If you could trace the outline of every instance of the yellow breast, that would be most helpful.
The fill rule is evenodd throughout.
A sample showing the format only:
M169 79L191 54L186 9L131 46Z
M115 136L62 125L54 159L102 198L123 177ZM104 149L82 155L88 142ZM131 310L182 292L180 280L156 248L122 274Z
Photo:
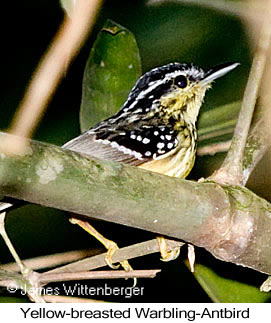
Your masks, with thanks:
M138 166L139 167L151 171L155 172L174 177L185 178L190 172L193 167L195 160L196 145L195 140L196 139L193 135L185 137L183 133L180 133L178 136L179 145L172 152L167 154L161 158L144 163Z

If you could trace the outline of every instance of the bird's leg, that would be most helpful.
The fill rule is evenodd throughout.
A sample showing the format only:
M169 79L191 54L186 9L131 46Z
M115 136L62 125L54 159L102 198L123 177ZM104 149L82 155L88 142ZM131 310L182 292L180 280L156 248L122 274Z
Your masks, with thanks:
M157 239L160 250L161 256L161 260L167 262L173 260L174 260L179 256L180 252L180 247L178 247L169 252L167 250L167 246L165 238L161 236L158 236Z
M158 236L157 239L160 249L161 256L161 260L167 262L173 260L174 260L179 256L180 252L180 247L178 247L170 252L167 251L167 246L166 241L164 237ZM194 246L190 244L188 244L188 259L190 267L191 272L194 272L195 254Z
M118 245L113 241L106 238L102 235L92 226L86 221L83 221L76 218L72 218L71 217L70 222L78 225L86 231L93 236L104 245L104 247L108 250L105 259L106 264L110 267L110 268L115 269L119 268L119 265L113 265L112 261L112 257L114 253L117 249L119 249ZM120 262L120 264L124 269L125 271L129 271L133 270L131 266L127 260L125 260Z

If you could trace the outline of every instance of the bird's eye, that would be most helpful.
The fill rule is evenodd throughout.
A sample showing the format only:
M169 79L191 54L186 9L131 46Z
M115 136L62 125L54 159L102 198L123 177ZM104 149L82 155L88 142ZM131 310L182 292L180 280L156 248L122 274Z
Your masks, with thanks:
M188 83L187 79L184 75L180 75L178 76L177 76L174 83L180 88L184 88L186 87Z

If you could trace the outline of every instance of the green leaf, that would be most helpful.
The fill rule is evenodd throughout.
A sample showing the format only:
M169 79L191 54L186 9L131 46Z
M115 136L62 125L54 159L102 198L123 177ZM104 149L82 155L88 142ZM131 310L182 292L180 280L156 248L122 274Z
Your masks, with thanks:
M233 303L245 303L250 302L256 303L269 302L271 301L271 297L270 293L260 292L260 289L254 286L250 285L237 281L222 277L213 270L201 264L196 264L194 274L196 278L202 287L208 295L214 302Z
M136 41L132 33L125 28L109 20L108 20L100 32L92 48L85 68L83 81L82 98L80 113L80 122L81 130L85 131L100 121L110 116L118 111L127 98L129 92L141 74L141 62L139 52Z
M211 143L219 142L231 139L237 120L241 104L242 102L238 101L226 105L220 106L216 108L206 111L202 112L199 117L198 126L198 135L199 147L207 145Z

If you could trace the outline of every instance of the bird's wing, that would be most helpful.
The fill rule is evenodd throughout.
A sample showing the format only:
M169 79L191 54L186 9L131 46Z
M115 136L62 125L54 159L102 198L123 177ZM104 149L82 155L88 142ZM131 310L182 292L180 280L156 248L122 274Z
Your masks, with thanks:
M107 140L101 140L97 139L96 134L90 132L86 132L81 135L73 139L62 146L62 148L78 152L87 156L95 157L99 159L106 160L121 162L131 165L137 166L143 163L149 159L143 158L138 158L135 154L129 153L129 149L123 149L120 145L114 144L115 141L112 142Z
M163 159L168 153L176 148L178 144L177 136L178 132L169 127L156 125L150 125L138 124L129 129L129 125L115 127L111 127L106 123L102 123L98 126L89 130L65 144L63 148L79 152L80 153L101 159L121 162L132 165L137 166L154 159Z

